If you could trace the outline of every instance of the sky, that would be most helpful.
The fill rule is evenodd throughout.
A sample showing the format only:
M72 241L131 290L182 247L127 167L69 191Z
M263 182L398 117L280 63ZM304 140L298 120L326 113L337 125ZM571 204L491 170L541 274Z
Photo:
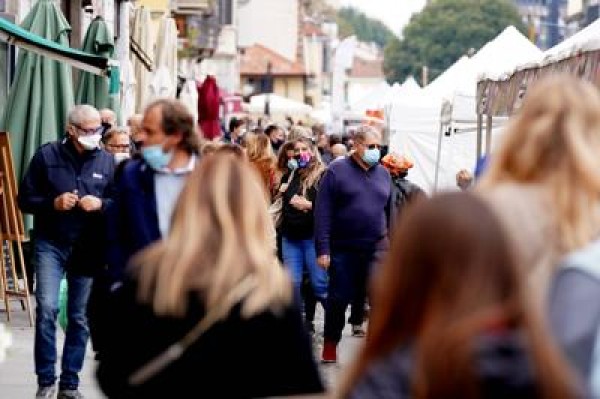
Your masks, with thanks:
M409 20L412 13L420 11L425 4L425 0L342 0L340 4L354 6L370 16L381 20L395 33L399 35L403 27Z

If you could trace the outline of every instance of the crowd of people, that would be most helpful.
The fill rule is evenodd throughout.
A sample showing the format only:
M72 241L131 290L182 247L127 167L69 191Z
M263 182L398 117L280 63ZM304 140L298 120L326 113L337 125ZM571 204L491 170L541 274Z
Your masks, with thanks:
M81 398L79 378L90 333L96 355L98 384L109 398L154 398L178 395L231 398L329 394L346 398L600 398L600 240L600 94L591 84L561 75L541 82L529 91L518 114L508 123L501 146L487 158L484 172L457 171L457 191L429 195L409 179L413 162L404 154L386 153L379 130L365 125L348 138L299 125L247 131L245 121L233 118L222 138L204 142L185 106L174 100L158 100L119 128L110 112L79 104L70 111L63 141L42 145L32 160L19 189L20 210L35 216L35 371L38 381L37 398ZM348 323L352 335L367 339L336 385L325 387L315 360L336 364L342 333ZM60 375L56 376L59 284L65 275L68 282L67 326ZM314 327L317 306L324 310L324 331ZM311 338L322 334L324 339L316 360Z

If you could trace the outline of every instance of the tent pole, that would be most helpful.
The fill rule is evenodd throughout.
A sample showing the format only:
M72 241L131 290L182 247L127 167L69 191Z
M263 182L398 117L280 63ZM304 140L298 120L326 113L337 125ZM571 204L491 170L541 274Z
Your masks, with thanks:
M486 141L485 154L488 156L491 150L492 130L492 125L493 121L492 118L493 118L491 114L488 114L486 120Z
M477 139L476 158L475 163L476 163L481 159L482 153L482 142L483 114L478 112L477 115Z
M443 133L445 124L442 122L440 122L437 151L436 158L435 178L434 179L434 192L437 192L439 179L439 171L441 159L441 150Z

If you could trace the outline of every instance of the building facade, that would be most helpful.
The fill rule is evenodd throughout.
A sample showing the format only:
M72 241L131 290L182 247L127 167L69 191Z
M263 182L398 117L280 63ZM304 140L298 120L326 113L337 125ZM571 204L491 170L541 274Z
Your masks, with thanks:
M589 25L600 17L600 0L568 0L566 16L566 21L573 30L579 30Z
M542 49L547 49L561 41L571 33L565 21L567 13L567 0L514 0L515 4L524 23L528 28L528 35L531 41Z
M240 61L240 72L242 93L244 97L248 98L253 95L264 93L273 93L300 102L306 102L306 71L304 67L301 63L290 60L270 49L260 44L256 44L243 50Z
M238 16L239 36L239 44L241 48L248 48L255 44L260 44L269 49L292 61L298 61L299 25L299 0L246 0L239 2Z

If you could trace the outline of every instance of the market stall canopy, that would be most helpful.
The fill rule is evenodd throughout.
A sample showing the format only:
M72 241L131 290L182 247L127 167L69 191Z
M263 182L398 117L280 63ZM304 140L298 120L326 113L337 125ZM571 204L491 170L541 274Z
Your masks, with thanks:
M462 79L465 74L469 73L470 69L470 60L468 56L463 56L447 69L433 81L423 89L424 94L425 94L433 100L440 100L444 98L448 98L452 96L457 87L457 83Z
M142 6L135 9L132 25L131 44L132 55L131 60L133 64L134 74L136 84L135 89L135 109L137 113L143 113L149 97L149 87L151 76L149 71L153 70L154 49L153 48L154 42L150 33L151 23L150 11L146 7Z
M331 108L331 104L328 102L322 102L319 106L314 109L310 114L310 118L320 123L328 124L332 121Z
M492 77L499 77L511 72L520 65L541 60L543 56L543 52L526 37L513 26L509 26L493 40L485 45L471 58L476 76L474 80L473 90L468 91L475 93L476 82L482 76Z
M389 100L390 92L392 88L386 81L380 83L373 89L364 96L358 101L351 105L350 109L355 112L359 113L363 113L367 110L372 109L377 109L381 108L386 105Z
M413 76L409 76L400 87L403 93L407 95L417 94L422 92L422 88L416 81Z
M174 19L170 17L164 16L160 20L155 48L155 70L150 80L148 91L149 96L151 100L162 98L175 98L177 89L177 27Z
M19 181L36 151L43 144L57 140L64 135L68 112L74 105L72 79L72 70L69 64L50 57L45 49L50 49L53 55L60 50L61 60L68 56L83 55L87 61L98 61L99 57L89 56L81 52L69 49L68 45L71 28L56 2L49 0L39 0L24 19L20 27L6 24L4 20L0 19L3 33L10 29L13 38L21 37L23 43L27 42L32 51L20 51L13 81L10 90L0 128L8 132L11 138L15 171L16 176ZM96 67L105 65L97 64Z
M562 59L567 58L580 52L590 51L600 49L600 18L585 28L571 36L562 42L551 48L544 53L544 59L543 63L553 62Z
M0 17L0 40L8 42L8 43L47 57L57 61L60 61L79 69L99 75L108 75L111 63L107 58L97 56L59 44L35 34L12 23Z
M249 107L249 111L253 113L262 113L264 110L266 101L269 101L270 111L276 113L303 114L309 115L313 108L306 104L280 96L273 94L261 94L251 97Z
M75 104L88 104L93 106L98 109L111 108L118 115L120 112L120 106L110 101L109 92L109 78L102 76L97 76L84 71L80 74L75 96ZM90 24L87 30L83 43L82 50L88 53L94 54L107 59L113 56L114 50L114 42L113 37L105 21L101 16L97 16Z
M121 2L120 6L119 27L119 37L116 46L116 57L119 61L120 65L120 91L121 117L121 124L124 124L135 112L135 86L136 88L135 74L130 57L130 49L132 44L130 36L130 22L133 5L129 2Z

